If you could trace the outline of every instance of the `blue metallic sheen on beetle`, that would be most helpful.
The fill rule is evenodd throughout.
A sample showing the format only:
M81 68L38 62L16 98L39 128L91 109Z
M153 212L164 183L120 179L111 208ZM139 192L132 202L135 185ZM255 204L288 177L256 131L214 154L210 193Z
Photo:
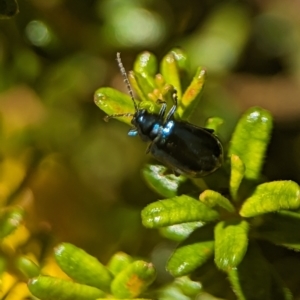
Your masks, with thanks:
M107 119L115 117L126 116L132 116L131 122L133 127L127 135L132 136L139 135L144 142L150 142L147 151L151 153L154 158L168 167L177 175L183 174L193 177L203 177L217 170L222 165L223 159L223 149L220 141L214 134L212 129L199 127L184 121L175 119L174 114L177 108L177 96L175 90L173 96L173 105L165 117L166 107L166 103L160 101L162 105L159 113L151 113L144 109L139 109L133 97L133 95L126 73L121 61L119 53L117 53L117 60L135 107L135 113L109 115Z

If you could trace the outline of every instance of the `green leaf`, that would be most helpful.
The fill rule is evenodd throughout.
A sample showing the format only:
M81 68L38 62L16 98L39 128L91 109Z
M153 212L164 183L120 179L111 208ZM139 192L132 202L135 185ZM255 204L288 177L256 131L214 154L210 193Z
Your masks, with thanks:
M213 225L208 225L197 229L183 242L179 245L170 258L167 264L167 270L175 277L181 276L189 274L208 260L212 256L214 251Z
M114 114L133 113L135 112L133 102L129 96L111 88L99 88L95 93L94 98L95 104L109 116ZM118 121L119 120L127 124L131 125L131 117L118 117Z
M236 201L237 200L238 192L239 188L245 173L245 166L241 159L237 155L233 154L231 156L231 165L230 184L230 192L232 199Z
M17 229L23 221L24 215L24 210L20 207L7 207L9 208L4 208L0 213L0 239L2 239L7 236L9 235Z
M12 17L18 13L19 11L19 9L18 4L16 0L0 0L0 19L8 18Z
M33 278L28 281L28 287L31 293L38 298L42 300L52 300L56 299L63 300L94 300L101 297L105 297L105 293L97 288L88 286L57 278L45 276L40 276Z
M292 212L286 211L281 211L275 214L269 214L264 217L263 222L256 230L256 236L263 239L267 240L275 244L287 247L288 248L300 251L300 214Z
M217 205L218 205L223 208L230 212L234 212L235 210L235 208L227 198L223 196L219 193L212 190L205 190L205 191L201 193L199 197L200 201L209 206L209 207L213 207Z
M30 258L23 255L17 258L15 263L16 265L16 267L27 279L38 276L40 274L40 270L39 266L34 263Z
M300 207L300 190L298 184L292 181L275 181L273 182L265 183L257 186L250 198L246 199L240 211L240 215L244 217L250 217L271 212L275 212L279 210L283 210L296 209Z
M107 265L107 267L112 274L115 275L116 275L124 269L133 262L133 258L127 254L123 252L118 252L112 256Z
M219 269L226 271L230 270L237 267L243 259L245 254L247 250L248 242L248 238L249 224L244 220L230 220L224 221L218 223L215 228L215 262Z
M63 271L73 279L79 282L87 285L96 287L102 290L109 291L111 280L112 282L112 275L105 266L104 266L94 257L88 254L83 250L74 246L74 245L67 243L63 243L55 247L55 258L58 264Z
M177 93L178 99L181 99L182 95L182 92L180 78L177 62L172 52L170 52L162 59L161 64L161 74L162 74L164 78L166 83L170 84L176 89Z
M182 49L178 48L174 48L169 52L172 53L177 63L178 68L180 72L180 73L184 73L184 74L189 72L189 65L188 58L186 54Z
M188 223L178 224L160 228L160 231L161 235L171 240L177 241L178 242L182 241L188 237L196 228L202 227L205 223L201 222L190 222Z
M270 296L271 282L272 279L269 266L267 262L262 255L256 245L250 244L248 248L247 252L242 262L236 268L230 269L228 273L230 282L231 282L233 290L239 300L246 300L250 299L257 300L267 299L271 300Z
M181 276L183 277L176 278L175 282L176 286L177 286L182 290L184 294L190 297L194 297L202 291L202 286L200 282L195 281L191 280L188 276Z
M178 97L180 99L179 106L176 112L176 116L177 116L182 119L187 120L190 116L194 110L198 103L199 99L197 97L200 93L203 87L204 82L205 78L205 70L200 67L197 70L195 75L189 86L188 86L183 95L182 98Z
M124 298L134 298L136 297L146 290L149 285L155 280L156 276L156 272L154 267L152 263L148 263L144 261L135 261L118 274L113 281L111 285L111 291L115 297Z
M207 120L205 124L205 128L213 129L215 132L216 133L217 133L219 128L223 123L223 119L222 119L218 117L212 117Z
M157 72L158 67L157 60L156 56L150 52L146 51L145 51L141 53L137 56L137 57L134 64L134 71L139 74L146 78L154 78Z
M144 91L139 84L136 74L134 71L130 71L128 74L128 78L133 89L136 93L140 101L141 99L142 103L144 101L149 101L148 96Z
M147 164L142 171L143 176L150 188L159 194L167 198L171 198L179 194L179 190L187 181L187 177L183 176L177 176L173 174L166 174L169 170L164 166L156 164Z
M216 220L219 216L218 212L210 208L204 204L197 200L191 197L186 195L175 197L170 199L162 200L149 204L142 212L142 221L144 226L150 228L155 228L167 226L177 224L196 221L203 221L203 222Z
M242 116L237 125L231 139L228 154L229 159L233 153L238 156L244 163L246 168L245 173L245 178L249 180L255 180L259 179L261 170L264 160L265 153L270 139L272 127L272 117L269 112L258 107L255 107L250 109Z

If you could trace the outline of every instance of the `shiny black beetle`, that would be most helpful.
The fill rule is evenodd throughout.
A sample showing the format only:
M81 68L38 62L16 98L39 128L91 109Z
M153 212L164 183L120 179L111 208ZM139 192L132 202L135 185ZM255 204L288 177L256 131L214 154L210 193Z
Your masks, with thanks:
M139 135L143 141L150 142L146 153L151 153L153 157L164 164L172 170L176 175L183 174L194 177L201 177L209 174L215 171L221 166L223 158L223 148L218 138L213 134L214 130L196 126L184 121L174 119L174 115L178 104L176 90L173 94L173 105L165 116L167 106L165 102L160 101L162 105L159 113L151 113L144 109L139 109L134 99L132 90L127 75L120 58L120 53L117 53L117 61L135 108L135 113L114 114L105 118L106 121L112 118L124 116L132 117L131 123L134 127L129 131L128 136L134 136Z

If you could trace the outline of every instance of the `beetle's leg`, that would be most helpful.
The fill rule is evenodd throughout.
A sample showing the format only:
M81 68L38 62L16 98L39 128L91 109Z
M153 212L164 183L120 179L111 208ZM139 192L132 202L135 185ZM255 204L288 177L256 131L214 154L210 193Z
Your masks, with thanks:
M162 118L164 117L167 106L166 102L164 100L158 99L156 102L156 103L161 104L162 104L161 108L159 112L159 117Z
M174 88L174 91L172 95L173 103L173 105L169 111L166 117L165 122L166 123L174 114L177 108L178 104L177 92Z

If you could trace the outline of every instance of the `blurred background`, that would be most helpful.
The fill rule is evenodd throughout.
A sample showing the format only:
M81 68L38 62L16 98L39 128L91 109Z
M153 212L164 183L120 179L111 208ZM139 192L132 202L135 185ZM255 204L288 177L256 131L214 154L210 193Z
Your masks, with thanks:
M266 162L264 173L270 180L291 179L300 182L300 15L300 1L262 0L243 1L189 0L46 0L20 0L18 13L14 18L0 18L0 202L2 206L12 203L19 203L26 208L28 225L33 233L52 232L55 241L64 241L74 243L105 262L116 250L122 250L134 255L148 256L160 237L155 230L146 230L141 226L140 209L159 197L148 189L141 176L140 170L149 157L145 155L146 145L137 138L127 137L128 127L115 119L106 124L103 120L104 114L94 103L93 96L96 89L106 85L127 92L115 59L116 52L121 52L124 65L127 71L131 69L136 55L145 50L152 51L160 60L172 47L181 47L189 56L191 77L198 66L203 66L207 71L207 77L201 101L191 121L201 126L209 116L217 116L225 119L221 132L221 138L226 144L240 115L249 107L257 105L270 110L274 117L275 124Z

